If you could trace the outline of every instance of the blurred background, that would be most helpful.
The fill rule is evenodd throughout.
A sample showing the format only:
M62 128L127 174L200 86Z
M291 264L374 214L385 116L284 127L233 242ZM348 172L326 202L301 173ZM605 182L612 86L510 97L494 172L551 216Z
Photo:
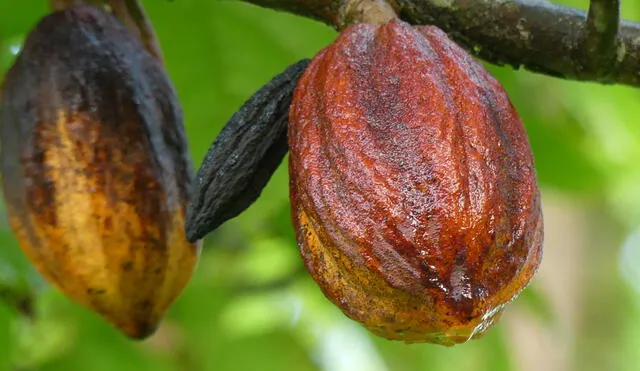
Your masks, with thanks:
M524 121L532 144L543 197L546 236L543 263L531 286L506 311L501 322L483 338L450 348L426 344L408 345L374 337L328 302L303 269L290 223L287 167L282 164L257 204L207 237L197 273L170 311L156 335L143 342L128 340L94 314L76 305L45 284L21 252L7 224L5 214L0 212L0 370L83 370L87 371L168 370L231 370L416 371L640 370L640 89L571 82L490 65L490 69L505 86ZM194 164L199 165L209 146L228 118L256 90L291 63L314 54L333 40L337 33L318 22L233 1L191 0L148 0L143 2L157 30L165 55L167 68L182 101ZM29 30L48 10L45 0L0 1L0 72L9 67ZM640 1L623 1L622 17L640 22ZM564 4L586 9L588 0L563 0Z

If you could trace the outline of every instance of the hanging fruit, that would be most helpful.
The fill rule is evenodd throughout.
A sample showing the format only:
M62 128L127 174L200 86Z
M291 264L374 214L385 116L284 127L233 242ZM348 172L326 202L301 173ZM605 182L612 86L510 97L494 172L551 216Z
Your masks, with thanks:
M132 338L143 338L152 334L165 311L181 292L193 274L200 248L199 243L188 243L185 237L184 221L192 173L184 131L182 113L174 89L160 64L112 14L82 4L56 12L43 18L28 37L21 53L7 74L0 109L0 158L4 193L11 226L23 250L45 278L72 299L98 313Z
M304 59L293 64L256 92L230 119L216 138L197 172L192 199L188 208L186 226L187 238L193 241L201 238L228 220L240 214L257 199L288 151L287 141L288 113L294 87L310 60Z
M543 233L540 200L531 151L523 125L501 85L480 64L435 26L413 27L397 19L383 25L357 24L344 29L335 42L315 56L296 87L290 111L289 137L292 210L297 239L307 268L326 296L347 315L381 337L409 342L428 342L451 345L480 336L497 320L504 306L526 287L540 263Z

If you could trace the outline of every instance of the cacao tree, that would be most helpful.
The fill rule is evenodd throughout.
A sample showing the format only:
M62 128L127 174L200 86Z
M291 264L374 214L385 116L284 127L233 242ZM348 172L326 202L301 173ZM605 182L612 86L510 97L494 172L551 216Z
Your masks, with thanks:
M14 252L19 244L46 279L75 301L99 313L133 338L153 335L163 313L191 275L200 239L209 234L201 267L173 312L146 344L157 351L168 340L173 368L221 368L256 367L253 362L232 355L248 343L212 339L211 328L228 334L241 333L243 318L233 309L259 292L282 304L286 293L313 293L336 325L312 330L324 315L308 311L298 336L274 328L262 334L289 351L275 360L278 369L313 367L304 356L289 358L293 345L310 336L309 352L319 349L332 331L355 331L361 344L375 343L378 350L351 353L364 369L433 367L483 369L433 361L393 361L394 354L441 354L427 345L403 348L368 337L347 316L383 338L453 345L487 334L474 348L490 358L487 369L508 369L515 356L506 351L504 324L489 331L509 301L553 316L553 307L535 287L524 290L541 262L542 224L537 182L544 188L597 196L628 231L635 229L637 192L620 190L636 178L633 144L612 148L612 132L578 125L546 126L526 105L526 88L516 88L518 76L552 85L571 80L636 87L640 73L640 25L620 18L620 2L591 0L586 11L538 1L415 1L351 0L339 1L253 0L248 2L301 16L296 17L239 4L147 4L149 16L136 0L52 1L24 43L5 37L0 18L0 46L9 51L0 113L4 194L12 230L5 233ZM253 45L259 55L278 55L277 50L246 41L212 51L214 64L193 69L200 75L174 80L187 115L186 128L194 158L202 158L192 184L179 104L167 77L179 63L199 65L210 26L227 43L257 24L270 35L284 34L293 43L287 22L313 25L326 34L315 46L296 41L305 53L264 71L262 88L255 79L234 98L239 110L218 111L191 124L188 81L203 80L210 69L218 78L239 47ZM0 258L9 267L24 266L23 284L0 276L0 296L14 318L32 322L22 326L36 332L61 315L43 313L44 298L60 295L44 287L21 254ZM78 340L60 340L93 331L73 329L74 318L49 331L52 345L41 359L30 354L31 343L8 330L6 364L20 368L45 368L71 361ZM238 6L237 14L251 14L241 26L219 15L217 24L193 23L200 33L170 27L172 8L193 15L209 7ZM632 233L620 255L623 275L633 284L637 255ZM550 95L545 101L549 116L579 121L580 113L551 104L561 96ZM279 322L278 310L263 301L256 309L272 327ZM251 68L248 63L227 79L230 92ZM591 150L597 133L604 153L618 160L608 163ZM223 79L200 82L202 89L216 90ZM319 363L322 369L341 369L328 358ZM302 18L317 20L338 30L337 34ZM471 55L497 66L486 71ZM270 346L260 341L255 348L268 355ZM618 293L621 308L636 308ZM289 149L289 177L281 172ZM92 323L93 317L79 309L83 316L79 323ZM628 312L613 328L630 323ZM131 346L122 338L114 339L124 350ZM199 35L189 50L188 34ZM227 103L222 94L205 97ZM619 364L632 365L636 360L630 356ZM320 287L313 286L303 266ZM332 301L347 317L329 306ZM259 39L249 31L245 40ZM609 266L607 277L618 272Z

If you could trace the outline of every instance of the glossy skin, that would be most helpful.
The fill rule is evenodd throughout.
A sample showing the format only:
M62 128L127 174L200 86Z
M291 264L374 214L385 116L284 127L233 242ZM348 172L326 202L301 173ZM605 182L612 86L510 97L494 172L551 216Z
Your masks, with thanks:
M0 158L3 176L2 183L11 225L24 251L44 277L72 299L100 314L130 337L143 338L153 333L164 312L180 293L192 275L200 249L199 243L187 243L184 231L184 220L192 173L179 105L172 86L159 64L119 22L109 14L87 6L79 6L46 16L31 33L22 52L6 77L0 111Z
M297 85L291 109L289 134L292 211L298 242L307 268L327 296L350 317L382 337L413 342L432 342L450 346L482 335L498 318L504 305L526 287L538 267L542 252L542 213L531 152L523 125L500 84L476 61L435 27L413 27L396 19L380 27L360 23L345 30L333 44L318 53Z

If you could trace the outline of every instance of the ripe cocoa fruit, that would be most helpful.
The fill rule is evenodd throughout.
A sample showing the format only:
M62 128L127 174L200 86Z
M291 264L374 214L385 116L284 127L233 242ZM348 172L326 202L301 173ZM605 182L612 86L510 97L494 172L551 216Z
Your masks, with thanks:
M305 59L290 66L260 89L234 114L214 141L197 173L191 202L188 207L186 229L189 240L193 241L201 238L228 220L238 215L252 204L260 195L262 191L288 151L287 138L288 114L293 92L299 78L310 61Z
M497 320L504 306L528 285L540 262L543 233L540 201L532 155L523 125L502 87L481 65L436 27L414 27L395 19L382 26L359 24L346 28L333 44L317 54L299 81L291 106L289 134L292 213L298 241L305 265L326 296L347 315L381 337L409 342L430 342L449 346L480 336Z
M158 61L147 52L136 38L110 14L88 6L78 6L46 16L28 36L24 48L7 74L0 109L0 164L3 176L2 181L10 223L22 249L46 279L72 299L100 314L130 337L144 338L153 332L168 306L175 300L191 277L201 246L187 242L184 230L184 218L193 174L184 133L182 113L174 89Z

